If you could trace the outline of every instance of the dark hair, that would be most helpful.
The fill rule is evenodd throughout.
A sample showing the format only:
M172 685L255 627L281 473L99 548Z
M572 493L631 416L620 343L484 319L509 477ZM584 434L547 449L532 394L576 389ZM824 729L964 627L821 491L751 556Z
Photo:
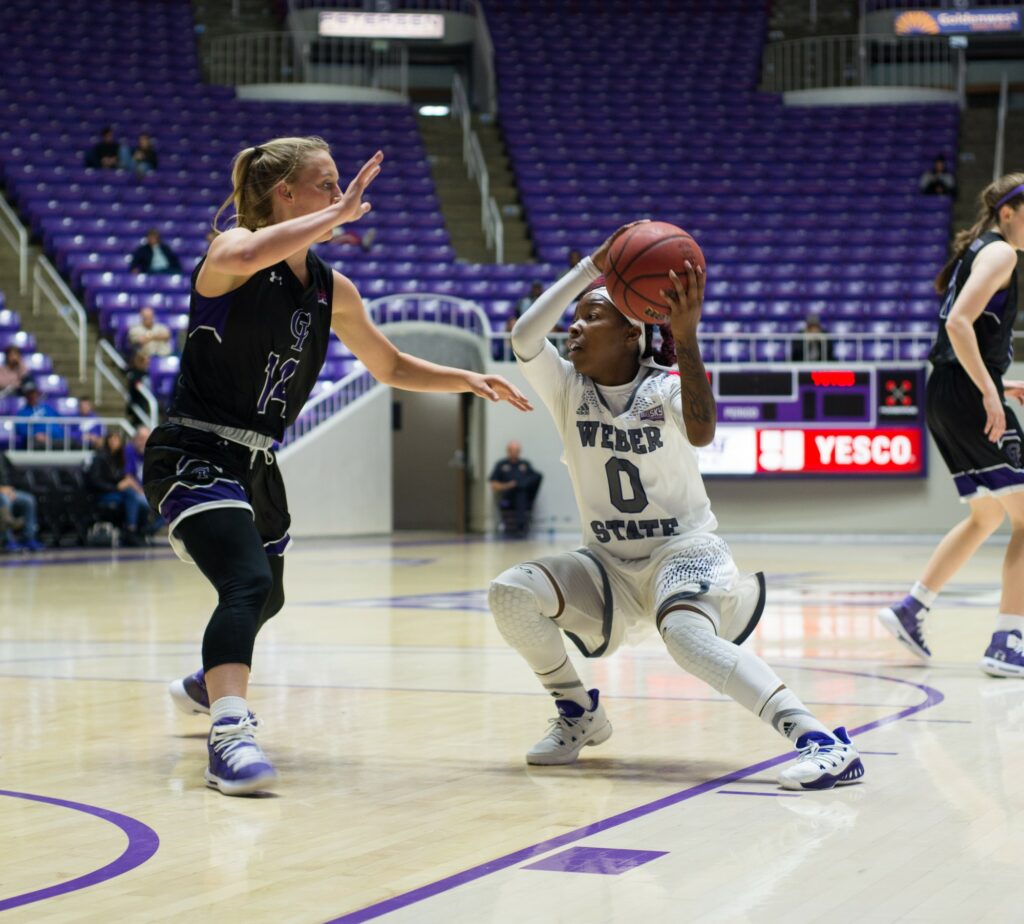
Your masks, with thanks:
M110 457L113 463L120 469L124 470L124 447L126 441L121 433L114 429L103 436L103 449ZM121 439L121 448L115 452L110 447L110 440L115 437Z
M645 349L641 358L650 358L658 365L669 367L674 366L677 358L674 340L669 321L659 325L645 325ZM657 329L660 335L660 342L656 349L654 342L654 333Z
M1017 172L1005 175L984 188L978 196L978 209L974 222L971 227L956 234L952 247L953 252L949 260L935 279L935 290L941 294L946 291L957 263L961 260L970 244L987 230L992 223L999 223L996 204L1016 187L1024 184L1024 173ZM1024 191L1013 196L1001 204L1015 209L1024 204Z

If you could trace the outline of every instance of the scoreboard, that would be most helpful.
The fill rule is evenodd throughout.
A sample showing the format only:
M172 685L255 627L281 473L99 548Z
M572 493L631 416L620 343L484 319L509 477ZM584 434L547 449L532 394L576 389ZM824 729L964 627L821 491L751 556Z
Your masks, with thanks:
M709 377L718 407L718 424L714 443L699 450L701 470L705 476L793 477L802 475L923 477L926 473L927 437L924 418L925 364L916 363L838 365L794 364L785 367L757 365L710 365Z

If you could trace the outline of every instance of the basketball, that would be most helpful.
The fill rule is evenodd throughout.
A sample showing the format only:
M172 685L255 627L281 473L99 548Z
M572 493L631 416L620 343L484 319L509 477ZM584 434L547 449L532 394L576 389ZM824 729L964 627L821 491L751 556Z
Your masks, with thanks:
M691 235L679 227L663 222L644 222L627 231L614 241L609 252L606 276L608 291L617 308L627 316L647 324L661 324L666 322L670 314L670 307L660 290L671 290L673 284L668 272L674 269L685 287L687 283L685 263L688 259L695 268L705 269L705 258L700 248Z

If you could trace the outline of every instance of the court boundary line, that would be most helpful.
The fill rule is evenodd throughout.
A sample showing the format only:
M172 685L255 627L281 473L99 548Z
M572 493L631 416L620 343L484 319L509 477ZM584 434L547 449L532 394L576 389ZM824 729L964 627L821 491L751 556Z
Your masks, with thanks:
M88 888L124 875L148 861L159 850L160 840L156 831L137 819L114 811L82 803L18 791L0 790L0 795L30 801L67 808L93 816L116 826L127 836L128 843L120 855L109 863L90 872L66 881L0 900L0 912Z
M556 849L689 800L793 759L795 750L784 753L598 821L485 862L427 884L328 920L325 924L360 924L405 908L552 851ZM925 693L924 701L850 730L852 736L864 734L933 707L944 701L944 694L932 687L904 679L857 671L810 667L795 667L795 669L888 681L917 688Z

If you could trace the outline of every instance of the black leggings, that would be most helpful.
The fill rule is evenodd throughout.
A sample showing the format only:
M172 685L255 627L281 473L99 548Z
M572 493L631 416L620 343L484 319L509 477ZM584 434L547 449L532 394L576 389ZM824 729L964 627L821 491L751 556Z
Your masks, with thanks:
M267 556L250 512L240 508L215 508L184 519L176 529L176 533L197 565L218 592L219 600L205 631L202 648L203 666L206 671L223 664L241 663L251 667L253 649L256 636L264 624L284 606L283 576L284 563L282 556Z

